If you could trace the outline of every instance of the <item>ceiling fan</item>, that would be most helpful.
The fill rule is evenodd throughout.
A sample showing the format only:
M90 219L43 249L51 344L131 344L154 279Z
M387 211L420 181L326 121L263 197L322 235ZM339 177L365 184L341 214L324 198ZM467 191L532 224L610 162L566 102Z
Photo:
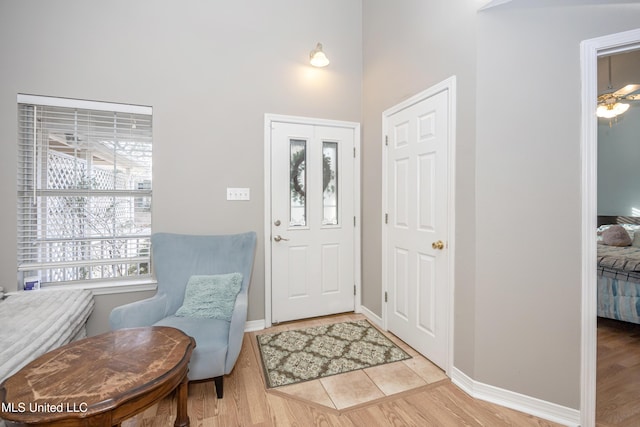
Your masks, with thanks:
M606 92L598 96L597 101L598 106L597 107L596 113L598 117L607 118L611 119L627 111L630 105L621 101L631 101L640 100L640 94L634 92L640 91L640 84L629 84L613 92L613 87L611 81L611 58L609 55L608 60L608 87Z

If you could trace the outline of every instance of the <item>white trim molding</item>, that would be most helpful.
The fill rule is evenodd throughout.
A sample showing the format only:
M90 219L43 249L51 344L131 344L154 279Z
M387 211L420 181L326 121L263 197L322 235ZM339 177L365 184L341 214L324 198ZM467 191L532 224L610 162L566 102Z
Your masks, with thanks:
M28 291L20 290L13 292L8 292L4 295L14 295L23 292L32 292L51 291L84 289L92 291L93 295L99 295L120 294L132 292L153 291L157 290L157 281L152 278L146 278L142 279L132 279L113 281L107 281L85 282L45 286L35 291Z
M581 255L582 291L581 302L581 394L580 399L581 405L580 414L582 427L595 427L596 397L597 333L597 271L596 258L597 248L594 234L597 224L597 119L596 115L597 93L597 57L638 49L640 45L640 30L632 30L583 41L580 46L581 60L581 101L582 105L581 142L581 180L582 184L581 198L582 202L581 211L582 246Z
M496 404L564 425L574 427L580 427L580 410L569 408L515 392L503 389L476 381L469 377L465 373L454 367L451 377L452 382L466 393L476 399L482 400Z
M365 306L361 306L361 308L360 312L369 320L376 326L380 328L383 328L383 319Z
M152 106L147 106L128 104L83 100L67 98L52 97L26 94L17 94L17 103L43 105L55 107L77 108L93 110L108 111L136 114L151 115L153 111Z
M265 329L266 325L265 319L259 319L261 320L256 320L246 321L245 326L245 332L250 332L259 331Z

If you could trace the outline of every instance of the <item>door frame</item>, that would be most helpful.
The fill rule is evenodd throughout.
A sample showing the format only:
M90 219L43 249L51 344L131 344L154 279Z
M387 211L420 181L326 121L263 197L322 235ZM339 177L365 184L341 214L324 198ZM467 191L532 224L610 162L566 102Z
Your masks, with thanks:
M447 116L448 120L447 129L448 134L447 151L448 156L447 173L447 214L449 219L447 230L447 239L449 255L448 264L448 288L447 303L445 308L448 321L446 339L448 347L445 370L446 375L450 377L453 369L454 353L454 321L455 259L455 191L456 111L456 76L454 75L384 111L382 115L382 135L381 139L382 157L382 210L381 214L382 242L382 287L381 300L383 329L388 330L387 324L388 320L387 309L384 296L389 289L387 264L389 260L387 255L388 231L385 222L385 214L388 206L387 179L388 169L387 164L388 158L385 146L385 137L388 133L388 117L402 110L442 92L447 92L448 102Z
M581 260L582 271L581 320L581 381L580 410L581 426L586 427L595 426L596 406L597 333L597 243L595 237L595 232L597 225L597 152L598 148L597 121L595 110L597 99L597 57L619 53L640 48L640 30L632 30L582 41L580 46L581 52L581 158L582 190L581 223L582 237Z
M361 313L361 202L361 168L360 163L361 159L360 138L360 123L354 122L295 116L266 113L264 117L264 240L265 262L265 327L272 327L272 263L271 240L271 150L272 146L271 133L272 123L276 122L283 123L347 128L354 130L354 145L355 149L353 175L353 210L355 218L354 235L354 280L355 284L354 309L356 313Z

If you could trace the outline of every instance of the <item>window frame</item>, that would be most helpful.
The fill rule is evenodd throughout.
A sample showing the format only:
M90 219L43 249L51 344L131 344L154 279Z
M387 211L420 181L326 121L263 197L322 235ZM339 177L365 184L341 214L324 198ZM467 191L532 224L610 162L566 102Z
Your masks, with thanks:
M36 147L43 153L50 154L49 148L43 142L37 143L34 135L34 153L30 169L25 168L23 126L21 122L23 105L34 106L34 127L38 117L37 109L49 107L79 111L85 113L98 112L102 114L113 114L115 123L119 115L136 115L148 117L148 127L141 131L147 139L149 164L144 167L151 183L152 165L151 161L153 141L153 107L136 105L22 94L17 95L18 118L18 146L17 219L18 223L17 262L18 290L23 289L25 278L36 274L41 277L43 271L55 264L48 255L36 255L31 257L33 261L25 263L25 236L30 237L23 229L25 221L33 221L34 217L25 214L24 203L27 192L33 192L32 200L51 197L55 191L50 190L47 184L41 185L38 180L32 180L30 185L27 175L41 172L42 165L35 165ZM114 190L98 190L89 183L89 189L84 190L83 197L96 199L112 197L115 203L116 197L124 198L132 206L137 206L139 196L145 198L148 206L148 223L142 227L145 231L134 236L139 240L149 240L146 253L140 256L140 249L136 250L138 257L125 257L125 263L131 262L139 264L135 275L128 271L123 275L111 277L85 278L75 278L71 280L56 280L43 283L43 286L92 289L97 294L105 294L156 289L151 273L150 238L152 231L152 190L150 186L137 184L137 188L117 190L114 176ZM115 256L96 257L92 255L82 267L90 269L102 264L116 265ZM50 216L49 212L42 213L43 209L37 208L35 218L39 221ZM128 238L114 228L113 233L107 236L114 240ZM122 135L114 124L114 141L118 141ZM90 237L73 234L73 238L81 240L95 240ZM77 260L63 260L60 264L79 265ZM44 234L38 229L35 241L42 241ZM114 158L122 159L123 155L114 147ZM146 263L146 272L141 274L140 262ZM62 194L78 190L62 190ZM93 235L98 240L105 237ZM114 159L114 171L120 171L116 168ZM44 173L48 176L48 166ZM101 143L109 140L105 138Z

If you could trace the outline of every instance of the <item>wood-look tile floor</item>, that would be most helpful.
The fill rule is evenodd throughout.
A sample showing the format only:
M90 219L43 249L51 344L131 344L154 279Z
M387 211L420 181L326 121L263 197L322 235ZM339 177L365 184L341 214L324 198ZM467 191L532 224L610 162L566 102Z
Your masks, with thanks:
M480 427L523 426L551 427L559 425L523 413L472 398L450 382L438 368L415 357L405 364L389 364L374 368L365 373L357 371L292 386L286 391L266 389L260 361L254 343L256 333L247 333L245 337L240 355L233 372L224 379L224 399L217 400L212 381L189 384L188 411L192 426L266 427L295 426L351 427L422 426L447 427L467 426ZM174 396L169 396L159 403L123 423L122 427L168 427L173 425L176 405ZM277 328L296 328L314 326L323 323L363 318L352 314L279 325ZM366 387L367 392L360 396L360 387L354 384L370 381L376 385L377 390ZM393 339L406 350L406 346L394 337Z
M640 427L640 325L608 319L598 318L597 373L596 410L597 427Z

